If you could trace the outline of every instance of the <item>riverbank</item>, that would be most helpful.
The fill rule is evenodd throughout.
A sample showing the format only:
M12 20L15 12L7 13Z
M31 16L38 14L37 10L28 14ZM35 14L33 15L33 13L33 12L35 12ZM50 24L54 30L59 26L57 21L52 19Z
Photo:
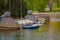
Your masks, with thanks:
M57 21L59 22L60 20L60 12L44 12L46 13L43 12L41 13L33 13L34 15L41 16L50 17L50 21L54 22Z

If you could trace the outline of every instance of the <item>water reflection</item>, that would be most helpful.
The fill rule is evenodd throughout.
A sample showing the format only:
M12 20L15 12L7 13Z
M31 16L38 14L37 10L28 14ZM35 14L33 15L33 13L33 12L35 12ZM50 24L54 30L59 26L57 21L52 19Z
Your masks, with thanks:
M17 30L0 30L0 40L16 40L14 39L15 35L19 32Z
M24 29L23 31L23 29L17 30L0 30L0 40L60 40L60 30L59 29L60 27L56 27L59 26L53 23L51 23L50 26L46 24L41 26L39 29L33 30Z
M50 40L60 40L60 28L59 30L60 26L59 28L60 24L60 22L50 22L49 32L49 36Z

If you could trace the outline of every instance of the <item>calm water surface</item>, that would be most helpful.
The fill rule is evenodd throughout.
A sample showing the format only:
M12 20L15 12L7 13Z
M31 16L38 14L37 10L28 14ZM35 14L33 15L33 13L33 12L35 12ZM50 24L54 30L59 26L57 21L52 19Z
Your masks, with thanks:
M0 30L0 40L60 40L60 28L59 30L60 27L56 24L60 24L60 23L58 23L54 22L56 23L51 23L48 25L49 24L45 24L41 26L40 27L39 29L31 30L26 29L14 30Z

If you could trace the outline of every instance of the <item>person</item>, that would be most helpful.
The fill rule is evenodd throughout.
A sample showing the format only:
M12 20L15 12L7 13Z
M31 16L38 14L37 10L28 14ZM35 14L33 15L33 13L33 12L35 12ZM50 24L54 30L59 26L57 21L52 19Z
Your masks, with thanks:
M11 15L9 11L7 11L1 16L4 17L11 17Z
M10 13L11 12L7 11L2 15L0 17L0 23L1 21L4 17L10 17Z
M37 20L33 14L31 13L33 13L32 10L28 10L27 12L27 16L26 14L25 19L30 19L32 21L37 22Z

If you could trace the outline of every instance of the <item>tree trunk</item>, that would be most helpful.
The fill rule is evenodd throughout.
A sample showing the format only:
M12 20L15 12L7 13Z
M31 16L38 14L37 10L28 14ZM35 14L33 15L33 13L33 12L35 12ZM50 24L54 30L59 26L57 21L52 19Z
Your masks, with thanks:
M57 6L59 9L59 0L57 0Z
M52 9L53 0L50 0L49 4L50 12Z

